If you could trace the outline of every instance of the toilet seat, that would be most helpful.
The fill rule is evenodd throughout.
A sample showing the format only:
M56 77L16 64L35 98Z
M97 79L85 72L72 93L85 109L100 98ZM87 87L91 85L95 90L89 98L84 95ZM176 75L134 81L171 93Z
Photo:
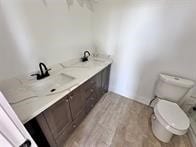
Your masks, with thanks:
M166 129L170 131L174 134L178 135L182 135L186 133L190 125L190 121L186 114L183 111L176 103L164 100L159 100L155 106L154 111L156 117L159 121Z

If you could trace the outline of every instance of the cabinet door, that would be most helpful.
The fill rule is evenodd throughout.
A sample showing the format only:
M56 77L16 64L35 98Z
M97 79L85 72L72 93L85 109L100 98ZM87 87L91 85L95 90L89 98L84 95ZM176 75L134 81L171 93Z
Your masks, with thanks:
M74 129L74 127L72 123L68 125L62 132L55 141L57 145L57 147L64 147L66 141L69 137L73 131ZM53 147L52 145L51 147Z
M102 71L100 72L96 75L96 87L97 99L99 100L102 96L103 92L102 87Z
M44 112L45 119L46 119L50 129L52 133L55 138L60 134L61 134L64 129L65 128L72 122L70 109L69 106L69 102L67 98L63 98L63 99L59 101L55 104L49 108L45 111Z
M69 95L70 109L71 107L72 119L74 120L81 111L83 109L84 109L85 104L85 100L82 87L79 87L70 94Z
M111 68L110 64L109 66L105 68L102 72L102 87L103 93L109 92L108 91L109 85L110 71L110 66Z

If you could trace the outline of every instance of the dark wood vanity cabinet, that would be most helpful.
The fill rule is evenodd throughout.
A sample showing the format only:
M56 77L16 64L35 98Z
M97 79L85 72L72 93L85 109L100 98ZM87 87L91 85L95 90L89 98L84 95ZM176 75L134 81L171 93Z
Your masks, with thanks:
M110 65L104 69L90 79L80 86L74 90L69 94L50 107L38 116L36 118L39 125L43 132L51 147L62 147L66 141L66 140L73 131L82 121L85 117L91 110L96 104L99 100L108 90L109 83Z

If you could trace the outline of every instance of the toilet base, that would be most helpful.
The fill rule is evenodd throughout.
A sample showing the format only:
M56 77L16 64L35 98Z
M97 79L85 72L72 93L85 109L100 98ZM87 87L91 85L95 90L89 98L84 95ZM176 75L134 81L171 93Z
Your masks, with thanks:
M152 115L151 117L152 127L152 131L155 137L161 141L166 143L170 142L171 139L173 135L174 134L168 131L168 130L164 128L156 118L155 115Z

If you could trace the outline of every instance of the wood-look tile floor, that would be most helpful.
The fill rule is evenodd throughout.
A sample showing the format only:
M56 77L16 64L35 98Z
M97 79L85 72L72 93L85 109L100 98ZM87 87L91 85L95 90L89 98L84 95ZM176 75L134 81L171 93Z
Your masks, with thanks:
M74 132L70 137L66 143L64 147L191 147L189 139L187 135L181 136L174 136L169 144L162 143L155 138L152 133L151 128L151 124L150 117L152 113L152 109L149 107L129 99L123 97L113 93L109 92L99 101L95 107L81 124Z

